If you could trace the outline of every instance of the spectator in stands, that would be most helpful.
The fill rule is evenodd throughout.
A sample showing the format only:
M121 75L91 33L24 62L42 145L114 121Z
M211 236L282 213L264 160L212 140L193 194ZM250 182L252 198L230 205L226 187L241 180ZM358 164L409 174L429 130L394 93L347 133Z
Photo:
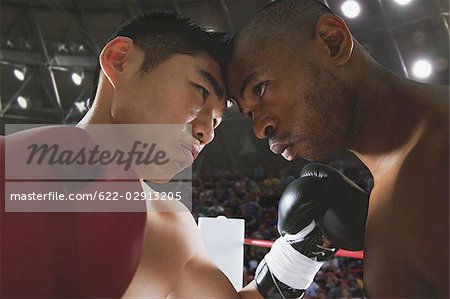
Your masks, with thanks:
M219 200L215 199L213 201L213 206L211 206L208 210L208 216L213 217L219 216L224 214L224 210L225 211L223 207L220 203Z

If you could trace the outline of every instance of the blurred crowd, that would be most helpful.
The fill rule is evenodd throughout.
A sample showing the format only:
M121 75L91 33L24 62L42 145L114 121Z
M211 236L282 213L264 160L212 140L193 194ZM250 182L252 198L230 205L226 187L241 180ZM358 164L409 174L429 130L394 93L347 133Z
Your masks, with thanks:
M275 240L279 235L276 227L277 221L277 205L282 192L289 183L296 179L299 173L298 169L282 169L275 173L266 171L262 168L242 171L238 173L222 170L213 170L193 173L193 213L196 219L200 216L214 217L221 215L232 218L245 218L245 238L249 238L269 240ZM325 263L315 278L314 282L308 289L304 298L363 298L361 291L363 286L362 271L363 266L361 260L346 258L333 258ZM244 286L252 280L257 266L269 249L255 246L245 246L244 265ZM365 169L349 167L339 161L333 161L330 165L336 168L348 176L361 187L367 191L371 190L372 182L371 177Z

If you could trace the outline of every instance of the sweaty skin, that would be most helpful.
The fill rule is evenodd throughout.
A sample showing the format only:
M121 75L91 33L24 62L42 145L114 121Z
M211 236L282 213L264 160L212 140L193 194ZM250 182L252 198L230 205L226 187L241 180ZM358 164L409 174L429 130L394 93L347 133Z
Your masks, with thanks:
M294 47L270 43L271 36L260 37L268 41L265 47L255 50L245 37L235 42L233 54L228 69L228 82L231 94L244 114L253 118L255 135L260 138L267 138L272 151L290 160L301 157L311 160L320 160L328 157L339 148L345 148L351 151L368 167L374 178L374 187L371 193L365 238L364 283L366 296L375 298L390 297L448 298L449 264L449 224L448 220L449 204L449 114L449 87L427 85L401 78L377 64L352 37L344 22L333 14L324 14L316 23L314 37L306 49L298 50Z

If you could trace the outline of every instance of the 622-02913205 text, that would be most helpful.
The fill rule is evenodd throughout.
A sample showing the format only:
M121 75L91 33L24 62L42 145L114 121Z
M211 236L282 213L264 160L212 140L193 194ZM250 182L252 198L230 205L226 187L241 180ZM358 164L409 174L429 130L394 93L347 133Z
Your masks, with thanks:
M67 200L72 201L76 200L79 201L93 201L97 200L106 201L131 200L148 200L153 201L160 200L162 201L181 200L181 191L169 192L155 192L157 191L149 192L126 192L122 193L118 192L100 191L101 192L96 191L91 193L73 193L67 194L59 192L38 193L34 192L28 193L10 193L10 201L63 201Z

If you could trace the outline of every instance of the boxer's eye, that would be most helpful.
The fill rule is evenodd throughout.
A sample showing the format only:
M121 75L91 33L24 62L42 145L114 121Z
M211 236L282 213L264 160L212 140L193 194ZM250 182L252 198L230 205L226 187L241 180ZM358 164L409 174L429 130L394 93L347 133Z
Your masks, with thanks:
M267 82L262 82L258 84L253 88L253 93L257 96L261 98L264 94L268 84Z
M207 89L199 85L197 85L197 88L205 101L206 99L209 95L209 93Z

